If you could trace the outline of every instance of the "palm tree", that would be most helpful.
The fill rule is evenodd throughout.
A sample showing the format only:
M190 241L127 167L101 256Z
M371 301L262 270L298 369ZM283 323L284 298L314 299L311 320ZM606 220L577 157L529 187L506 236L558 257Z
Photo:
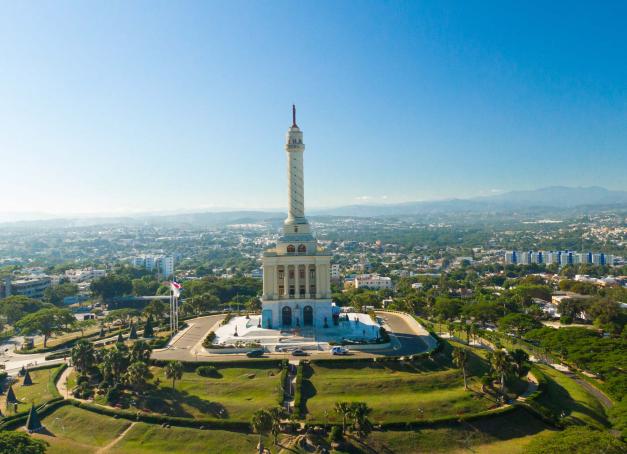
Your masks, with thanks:
M71 355L72 363L75 367L78 372L85 372L93 366L95 362L93 345L87 341L81 340L71 349Z
M103 375L110 377L114 384L121 382L122 375L129 365L128 348L123 344L118 343L112 348L107 351L104 356L102 365L103 369Z
M456 366L462 370L464 383L464 389L468 391L466 372L466 365L468 361L469 357L468 352L465 348L454 348L452 353L453 357L453 362Z
M172 388L174 392L175 386L175 381L181 379L183 374L183 364L179 361L174 361L168 363L165 368L165 373L167 378L172 380Z
M131 362L135 362L140 361L146 363L149 361L151 353L151 347L144 341L141 340L134 343L131 348Z
M251 422L252 427L254 432L258 433L259 435L258 451L260 454L264 451L262 439L262 435L269 432L272 428L273 424L273 419L270 413L267 410L261 409L255 412L252 417Z
M351 403L347 402L336 402L334 408L335 412L342 415L342 434L345 434L346 428L346 421L351 411Z
M454 336L454 332L455 326L453 322L451 321L449 321L447 325L449 334L449 337L453 337Z
M146 363L140 361L136 361L129 366L127 371L125 375L126 382L131 386L137 389L138 391L142 389L148 379L152 378L152 375Z
M273 438L274 445L277 445L277 439L280 432L280 428L281 421L287 417L285 409L281 405L273 408L268 411L272 419L272 424L271 431Z
M519 377L523 377L528 372L528 368L527 364L529 360L529 356L524 350L520 349L515 349L511 354L511 359L517 374Z
M500 349L493 352L493 366L494 370L500 378L501 389L501 393L505 396L505 377L507 373L511 370L511 358L508 353L505 349Z
M350 405L350 415L353 420L353 428L358 434L365 435L370 431L371 426L370 422L367 417L371 410L365 402L355 402Z

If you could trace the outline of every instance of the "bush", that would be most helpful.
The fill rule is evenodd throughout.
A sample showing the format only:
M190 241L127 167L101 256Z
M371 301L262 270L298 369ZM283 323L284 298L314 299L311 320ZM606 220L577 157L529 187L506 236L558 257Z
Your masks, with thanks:
M343 440L343 436L341 427L339 426L333 426L331 429L329 436L329 442L339 442Z
M82 383L82 384L78 386L73 390L72 394L76 397L82 399L88 399L92 397L93 397L93 391L89 386L87 383Z
M286 383L288 375L288 369L287 367L283 367L280 374L280 381L278 389L278 394L277 398L278 402L279 405L283 405L285 398L286 387Z
M215 340L216 336L215 332L211 331L212 332L209 332L203 341L202 346L205 348L211 348L214 340Z
M299 418L302 417L302 404L303 406L302 397L302 384L304 372L304 367L302 363L300 363L297 368L296 378L295 382L294 399L294 404L295 416Z
M196 368L196 372L198 376L206 377L219 378L220 374L215 366L209 365L204 365Z
M571 325L573 322L573 317L566 315L562 315L560 318L560 324L565 325Z
M111 404L113 404L117 402L121 395L121 392L118 385L115 385L108 390L105 397L107 402Z

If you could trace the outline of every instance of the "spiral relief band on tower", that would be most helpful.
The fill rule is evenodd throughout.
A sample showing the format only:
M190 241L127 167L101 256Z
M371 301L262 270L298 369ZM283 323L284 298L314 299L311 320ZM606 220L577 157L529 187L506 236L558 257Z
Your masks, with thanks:
M293 125L288 129L286 144L285 148L288 156L287 164L288 178L288 222L306 223L304 209L304 182L303 159L304 148L302 131L298 127L296 123L296 112L294 104L293 106L292 113Z

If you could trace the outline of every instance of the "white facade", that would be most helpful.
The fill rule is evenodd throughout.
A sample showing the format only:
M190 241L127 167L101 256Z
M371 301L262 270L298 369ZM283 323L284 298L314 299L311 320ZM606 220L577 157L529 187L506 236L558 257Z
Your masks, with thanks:
M392 281L390 277L386 277L373 274L363 274L355 277L354 282L354 288L366 288L376 290L387 289L391 289L393 286Z
M144 268L151 271L156 269L162 277L169 277L174 275L174 258L171 256L159 255L155 256L149 255L131 258L131 263L136 267Z
M340 278L340 268L339 264L332 264L330 270L330 276L331 280L339 280Z
M73 269L71 270L66 270L64 275L67 280L72 283L88 282L95 279L103 277L107 274L105 270L91 269Z
M266 250L262 259L263 269L262 328L289 329L304 327L321 328L329 327L333 322L330 280L330 265L331 255L321 248L313 236L304 212L303 157L305 147L302 132L296 124L295 110L293 107L293 124L288 130L285 147L287 155L288 207L288 216L283 225L283 233L274 248Z

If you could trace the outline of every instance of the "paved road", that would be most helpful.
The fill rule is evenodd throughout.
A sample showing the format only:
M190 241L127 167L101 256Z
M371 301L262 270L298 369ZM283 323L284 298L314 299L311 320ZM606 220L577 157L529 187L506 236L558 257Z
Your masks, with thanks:
M193 347L206 336L213 326L225 317L224 313L188 320L187 324L191 326L180 335L169 348L159 351L153 352L152 357L155 359L192 361L197 360L195 355L190 352ZM199 360L207 361L207 357L201 357ZM223 355L215 355L218 356L225 356Z
M615 404L606 395L594 386L585 380L581 378L574 373L570 371L560 371L565 375L572 379L592 395L607 409L611 408Z
M369 352L361 352L355 351L351 353L351 357L362 358L367 358L385 356L403 356L420 353L427 350L429 346L436 342L421 325L406 316L397 313L385 312L379 312L378 315L383 318L393 338L393 348ZM192 326L178 338L171 347L160 351L155 351L152 356L154 359L192 361L238 361L246 358L245 354L230 354L196 355L189 350L205 337L210 330L225 315L213 315L186 321ZM265 355L265 357L280 359L285 358L291 358L289 353L274 353ZM313 352L310 357L333 357L327 352Z

